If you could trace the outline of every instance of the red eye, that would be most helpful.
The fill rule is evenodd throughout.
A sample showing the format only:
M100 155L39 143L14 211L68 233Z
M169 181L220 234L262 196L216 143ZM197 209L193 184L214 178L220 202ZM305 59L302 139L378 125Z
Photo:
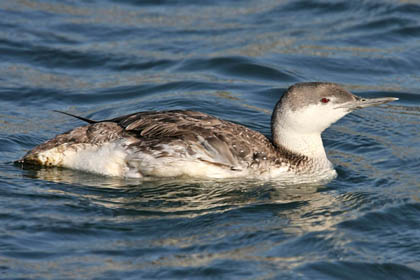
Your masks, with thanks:
M320 101L323 103L328 103L330 100L327 98L322 98Z

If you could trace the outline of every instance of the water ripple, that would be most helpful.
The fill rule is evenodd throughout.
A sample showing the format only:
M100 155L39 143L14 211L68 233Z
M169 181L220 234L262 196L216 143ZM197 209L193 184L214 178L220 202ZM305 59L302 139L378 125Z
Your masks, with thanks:
M420 6L412 1L319 1L297 0L281 2L275 0L249 1L190 1L176 0L154 1L75 1L26 0L0 2L0 274L7 279L45 278L76 279L81 277L120 279L154 278L327 279L420 279L419 214L419 115L420 94L418 69L419 61L418 39ZM327 129L323 135L328 156L337 168L339 177L325 186L300 185L285 187L274 182L169 180L145 181L103 177L61 168L39 168L21 169L12 163L35 145L82 123L51 111L64 110L98 120L143 110L193 109L236 122L270 135L270 116L273 106L288 87L295 82L313 80L338 82L362 97L395 96L401 100L388 105L354 112Z

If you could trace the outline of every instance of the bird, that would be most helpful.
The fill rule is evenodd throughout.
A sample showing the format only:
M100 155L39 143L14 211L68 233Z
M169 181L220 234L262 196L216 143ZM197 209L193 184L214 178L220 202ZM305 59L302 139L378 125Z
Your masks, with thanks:
M203 179L218 179L239 178L267 180L281 180L287 182L313 182L330 181L338 175L327 157L321 136L322 132L332 124L354 110L384 104L399 99L393 97L365 98L352 94L336 83L324 82L302 82L290 86L275 105L271 118L271 138L244 126L200 112L188 110L146 111L130 114L106 120L97 121L60 111L59 112L79 119L87 124L58 135L27 152L17 163L34 165L64 167L110 176L130 178L142 178L183 177Z

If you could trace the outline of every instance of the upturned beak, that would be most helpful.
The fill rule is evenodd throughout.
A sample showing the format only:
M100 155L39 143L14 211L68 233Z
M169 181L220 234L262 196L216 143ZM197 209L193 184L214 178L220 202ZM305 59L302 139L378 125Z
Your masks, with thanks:
M336 108L345 108L350 110L351 111L358 109L379 105L398 100L398 98L392 97L371 98L364 98L357 96L355 96L355 100L342 104Z

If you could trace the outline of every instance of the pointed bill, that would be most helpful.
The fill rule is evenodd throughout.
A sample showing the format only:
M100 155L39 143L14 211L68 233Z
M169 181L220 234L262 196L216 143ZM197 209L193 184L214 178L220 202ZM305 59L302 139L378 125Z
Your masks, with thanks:
M368 107L375 106L398 100L398 98L392 97L371 98L363 98L356 96L356 100L348 102L337 107L335 108L345 108L350 110L354 110Z

